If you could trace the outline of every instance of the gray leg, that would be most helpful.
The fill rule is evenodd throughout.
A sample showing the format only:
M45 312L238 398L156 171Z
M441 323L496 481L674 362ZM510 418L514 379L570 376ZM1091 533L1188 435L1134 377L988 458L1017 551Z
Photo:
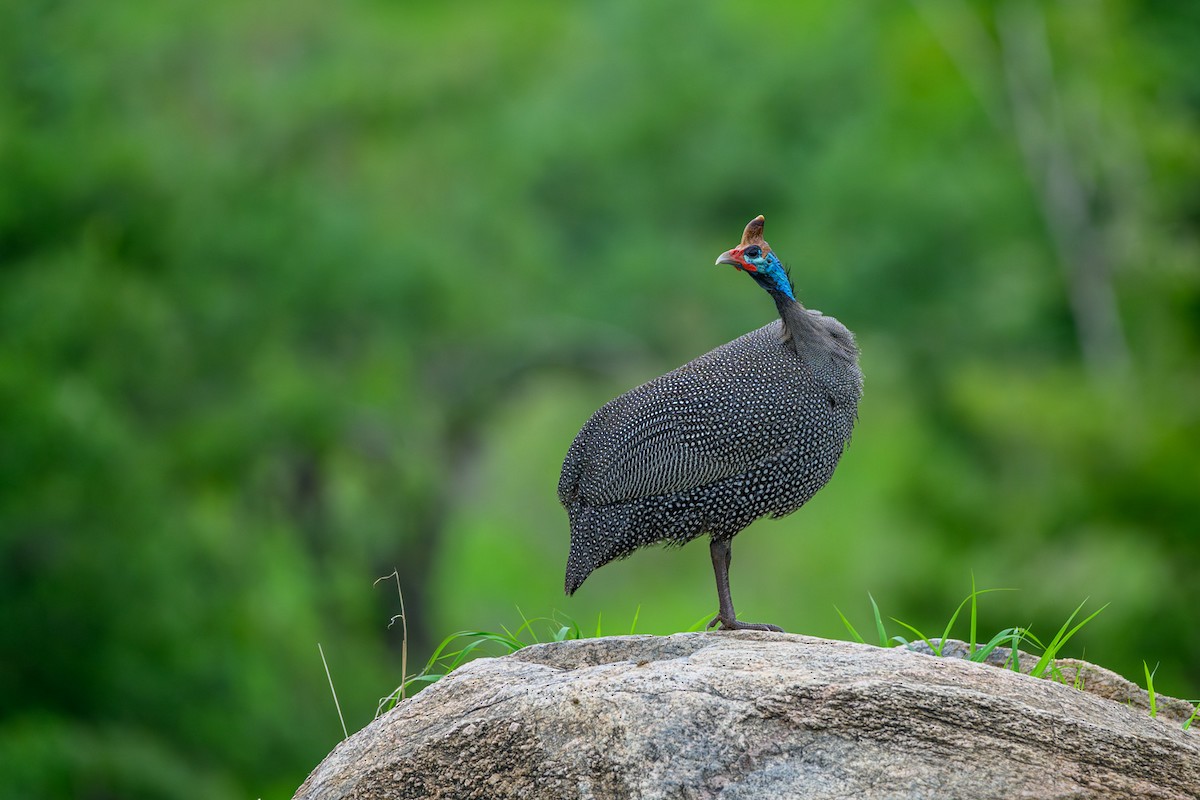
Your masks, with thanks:
M722 630L760 630L782 632L782 628L774 625L759 623L745 623L737 620L730 594L728 573L731 561L731 540L719 540L713 539L710 544L710 552L716 581L719 605L719 614L705 626L710 629L719 623Z

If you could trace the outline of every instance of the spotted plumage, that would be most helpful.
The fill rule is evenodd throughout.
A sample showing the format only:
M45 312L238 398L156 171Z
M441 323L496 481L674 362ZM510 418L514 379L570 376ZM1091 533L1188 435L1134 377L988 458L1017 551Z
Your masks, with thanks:
M571 595L595 569L651 543L681 544L709 533L720 604L719 622L726 628L764 627L736 621L728 590L729 540L754 520L765 515L780 517L798 509L829 480L850 437L863 385L853 335L841 323L797 303L785 270L762 238L763 217L748 224L741 246L725 252L717 261L749 273L774 299L781 318L728 343L603 405L579 431L565 458L557 493L568 513L572 535L564 588Z

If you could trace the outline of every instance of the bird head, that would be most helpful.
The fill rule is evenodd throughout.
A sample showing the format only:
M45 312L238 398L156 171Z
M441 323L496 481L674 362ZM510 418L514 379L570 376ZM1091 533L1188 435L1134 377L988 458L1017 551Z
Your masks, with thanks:
M716 265L728 264L748 273L769 292L779 292L794 299L791 283L783 266L763 237L765 218L760 214L749 222L744 231L740 245L724 252L716 259Z

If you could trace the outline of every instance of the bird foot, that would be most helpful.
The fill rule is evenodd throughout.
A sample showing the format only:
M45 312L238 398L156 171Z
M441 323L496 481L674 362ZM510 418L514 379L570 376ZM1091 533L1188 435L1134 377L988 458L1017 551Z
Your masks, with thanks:
M705 629L711 629L719 623L721 630L755 630L777 632L784 632L782 628L771 624L761 623L751 623L738 621L736 618L724 618L719 615L710 620Z

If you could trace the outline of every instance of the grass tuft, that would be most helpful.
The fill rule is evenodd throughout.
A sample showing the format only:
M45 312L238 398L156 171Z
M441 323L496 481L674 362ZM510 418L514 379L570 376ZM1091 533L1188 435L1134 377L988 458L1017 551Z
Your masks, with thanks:
M1050 643L1043 648L1044 652L1030 674L1036 677L1042 677L1062 648L1078 631L1108 607L1107 603L1098 609L1073 627L1068 632L1068 627L1087 602L1087 598L1082 602L1064 623Z
M1014 590L1003 588L977 590L972 574L972 590L954 611L945 626L940 638L934 639L912 625L894 617L889 619L908 630L927 645L936 655L941 656L944 643L949 637L963 609L970 603L970 631L968 644L970 661L984 661L993 650L1006 639L1016 634L1018 642L1027 629L1021 628L1010 628L1000 632L981 649L977 642L977 598L981 595L993 592ZM872 594L868 593L879 646L884 648L896 645L907 646L910 641L902 636L894 636L889 639L880 609ZM843 624L857 643L866 643L864 638L838 607L834 606Z
M514 630L501 625L501 632L468 630L452 633L440 642L419 672L409 676L402 664L402 682L394 691L379 701L376 717L395 707L398 703L476 657L486 655L506 655L533 644L585 639L589 638L576 620L557 611L548 617L527 617L518 606L517 611L523 623ZM602 617L598 615L594 635L597 639L604 635ZM635 632L640 610L639 605L629 630L631 635ZM707 615L694 628L701 629L707 620ZM407 640L407 628L404 629L405 645Z
M1005 645L1012 651L1004 666L1020 672L1019 652L1023 646L1037 648L1043 653L1029 673L1035 677L1049 677L1063 680L1063 676L1053 663L1063 648L1074 635L1106 608L1107 604L1072 626L1087 600L1080 604L1066 620L1048 644L1044 644L1027 626L1009 627L998 632L982 645L978 641L978 597L988 593L1014 590L1007 588L978 589L972 573L970 593L963 599L950 616L939 637L931 637L913 625L894 617L888 618L921 640L937 657L942 657L944 649L964 609L969 607L968 661L985 662L998 646ZM868 594L871 605L879 646L908 645L910 641L902 636L888 637L879 607L872 595ZM865 643L864 638L840 609L835 606L835 611L856 642Z

